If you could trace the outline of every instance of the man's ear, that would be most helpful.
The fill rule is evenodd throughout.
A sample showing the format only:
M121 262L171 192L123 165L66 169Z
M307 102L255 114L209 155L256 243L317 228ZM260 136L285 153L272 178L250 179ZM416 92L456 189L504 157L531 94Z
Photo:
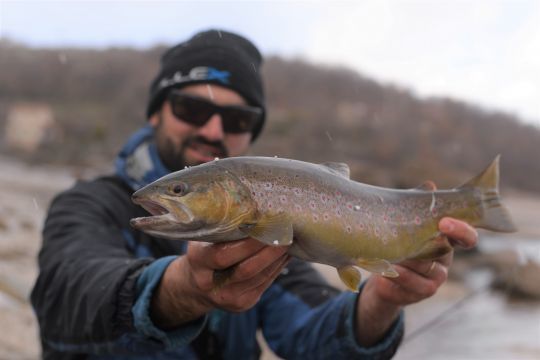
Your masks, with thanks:
M160 112L158 111L157 111L149 118L148 122L149 120L150 125L154 126L152 127L157 127L157 126L159 123L160 116Z

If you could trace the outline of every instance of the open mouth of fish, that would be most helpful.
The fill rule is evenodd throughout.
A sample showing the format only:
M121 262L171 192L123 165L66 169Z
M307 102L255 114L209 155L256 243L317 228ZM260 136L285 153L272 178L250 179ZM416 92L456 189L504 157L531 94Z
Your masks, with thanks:
M140 229L149 229L164 230L173 227L177 230L193 230L201 227L202 225L201 221L196 221L192 213L188 207L181 203L175 203L175 209L172 211L170 210L162 204L150 199L144 199L134 198L133 202L141 206L149 212L152 216L141 217L135 218L130 221L131 225Z
M152 216L134 218L129 221L132 227L158 237L176 240L195 240L206 241L207 238L231 230L227 227L220 224L208 224L205 219L197 219L188 206L180 202L169 203L168 201L164 201L158 202L148 198L132 197L133 202L141 206L149 212Z

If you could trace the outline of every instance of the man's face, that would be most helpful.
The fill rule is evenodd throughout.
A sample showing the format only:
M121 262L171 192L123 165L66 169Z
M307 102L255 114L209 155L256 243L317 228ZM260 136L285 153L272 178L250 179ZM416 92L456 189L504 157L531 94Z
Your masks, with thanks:
M201 127L197 127L179 119L172 113L170 103L166 100L159 111L150 118L150 124L156 128L156 141L159 154L164 164L169 170L174 171L182 169L186 166L192 166L213 160L217 157L222 158L232 156L237 156L245 154L249 147L252 134L250 132L237 134L225 133L223 129L221 116L216 113ZM246 101L235 91L217 85L201 84L187 86L181 89L181 92L192 96L196 96L213 102L218 105L247 105Z

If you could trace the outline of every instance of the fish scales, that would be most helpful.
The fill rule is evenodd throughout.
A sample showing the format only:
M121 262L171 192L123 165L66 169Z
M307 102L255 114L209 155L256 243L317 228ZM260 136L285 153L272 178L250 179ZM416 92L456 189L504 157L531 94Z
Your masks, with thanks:
M360 278L358 267L387 276L398 276L392 264L406 259L438 257L451 249L447 241L438 237L438 222L444 215L464 220L472 225L498 231L513 231L514 227L506 210L498 200L498 158L481 174L462 186L454 189L440 190L421 188L406 190L388 189L351 181L347 165L337 163L315 164L288 159L257 157L239 157L219 160L176 172L162 178L135 193L133 199L151 212L153 216L131 220L134 226L153 235L174 239L220 242L250 236L272 246L288 245L290 254L308 261L323 263L336 267L342 280L352 290L357 289ZM173 190L179 186L185 191L175 194Z

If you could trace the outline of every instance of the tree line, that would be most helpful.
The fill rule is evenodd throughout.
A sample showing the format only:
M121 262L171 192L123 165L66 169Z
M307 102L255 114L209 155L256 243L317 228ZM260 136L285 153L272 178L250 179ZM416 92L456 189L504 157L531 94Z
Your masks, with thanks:
M498 154L502 154L501 172L503 185L540 192L540 162L533 159L533 155L540 147L540 129L522 122L516 115L480 107L466 101L449 98L418 98L411 90L390 84L381 84L360 73L344 67L316 65L301 59L285 59L278 56L268 56L263 66L268 112L265 132L251 150L251 154L286 157L315 162L336 161L349 163L355 180L384 186L411 187L429 178L435 180L441 187L454 186L480 171ZM150 81L157 71L160 57L166 46L158 46L144 50L127 48L91 49L35 49L3 39L0 47L0 129L3 125L11 105L22 102L36 102L49 104L63 135L43 144L39 151L33 154L19 154L1 145L0 151L35 162L47 162L86 166L109 164L129 134L145 123L144 115Z

